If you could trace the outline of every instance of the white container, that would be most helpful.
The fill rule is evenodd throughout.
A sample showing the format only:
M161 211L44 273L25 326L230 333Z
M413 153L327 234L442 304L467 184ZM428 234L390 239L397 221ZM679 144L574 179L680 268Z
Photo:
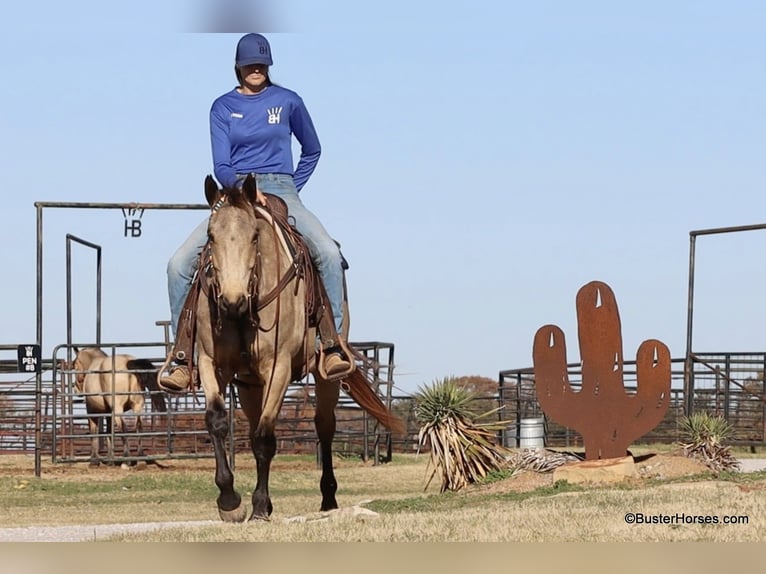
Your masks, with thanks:
M519 442L519 448L543 448L545 445L545 435L544 418L520 419Z

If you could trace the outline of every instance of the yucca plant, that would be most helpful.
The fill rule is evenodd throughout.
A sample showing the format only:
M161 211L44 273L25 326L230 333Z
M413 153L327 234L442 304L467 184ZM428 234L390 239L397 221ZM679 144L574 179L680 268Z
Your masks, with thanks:
M441 473L441 492L458 490L485 477L489 472L506 468L509 451L495 443L496 431L503 427L507 422L477 423L478 419L496 413L498 408L476 416L468 406L476 396L457 384L454 377L449 377L425 387L420 387L414 397L417 420L420 426L418 437L418 450L427 443L430 447L430 459L426 472L431 471L426 483L426 490L437 472Z
M685 454L689 457L699 459L715 472L734 470L739 467L739 462L731 453L728 446L721 444L733 435L734 429L722 416L712 416L705 412L699 412L687 417L683 417L680 421L681 430L685 433L686 442L681 443Z

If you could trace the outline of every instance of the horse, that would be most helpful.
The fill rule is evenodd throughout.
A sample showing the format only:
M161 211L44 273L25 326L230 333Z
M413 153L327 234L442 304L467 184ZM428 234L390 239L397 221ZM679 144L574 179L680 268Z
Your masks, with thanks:
M316 407L314 421L321 452L321 511L339 508L335 496L337 484L332 465L332 443L336 427L335 409L341 386L364 409L390 430L401 430L401 421L392 415L358 368L340 382L323 379L317 365L316 330L308 320L306 307L307 283L301 273L294 273L296 263L270 213L257 205L255 179L248 175L241 188L221 189L209 174L205 180L205 197L212 210L208 225L208 242L200 262L209 284L207 292L203 289L196 305L196 345L198 370L206 406L205 422L214 449L215 465L215 483L219 490L217 505L220 518L226 522L245 522L247 508L234 486L234 476L226 455L226 441L229 425L225 399L229 383L234 383L242 410L248 420L250 446L256 462L256 485L253 491L251 520L269 520L273 509L268 486L271 463L276 453L275 425L288 385L311 372L315 381Z
M144 390L150 389L153 409L159 412L167 412L166 400L161 393L156 380L156 368L151 361L136 358L127 354L117 354L112 357L96 347L88 347L81 349L75 348L76 356L69 368L78 372L75 381L75 387L78 393L84 394L90 433L92 435L90 460L92 465L99 465L98 433L99 419L105 415L112 414L107 419L107 437L109 458L114 457L114 450L111 438L112 425L122 433L123 451L124 458L130 455L123 413L130 410L136 415L135 433L139 433L142 429L141 415L144 405ZM139 441L139 456L144 455Z

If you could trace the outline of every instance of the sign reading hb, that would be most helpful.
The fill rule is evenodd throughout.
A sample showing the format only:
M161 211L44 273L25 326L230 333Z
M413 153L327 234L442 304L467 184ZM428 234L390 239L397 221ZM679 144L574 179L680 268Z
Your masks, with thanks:
M122 208L122 212L124 217L124 237L141 237L142 232L141 225L141 219L145 208L137 207L132 207L130 208Z
M35 344L36 345L18 345L17 351L18 355L18 372L30 372L41 373L41 350L40 346Z

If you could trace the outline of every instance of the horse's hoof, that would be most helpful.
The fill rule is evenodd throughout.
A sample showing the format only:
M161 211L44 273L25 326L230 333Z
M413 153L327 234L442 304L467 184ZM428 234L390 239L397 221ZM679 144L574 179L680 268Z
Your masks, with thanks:
M219 515L222 521L226 522L235 523L240 523L245 521L247 513L247 509L245 504L241 503L237 508L229 511L225 510L219 508Z
M268 521L273 511L273 506L269 497L254 492L252 499L252 511L250 519L251 521L258 520L263 520Z
M320 509L321 512L336 510L339 508L337 502L333 499L332 501L328 502L322 502Z
M89 464L89 465L91 468L95 468L99 466L100 464L100 460L98 459L90 459Z

